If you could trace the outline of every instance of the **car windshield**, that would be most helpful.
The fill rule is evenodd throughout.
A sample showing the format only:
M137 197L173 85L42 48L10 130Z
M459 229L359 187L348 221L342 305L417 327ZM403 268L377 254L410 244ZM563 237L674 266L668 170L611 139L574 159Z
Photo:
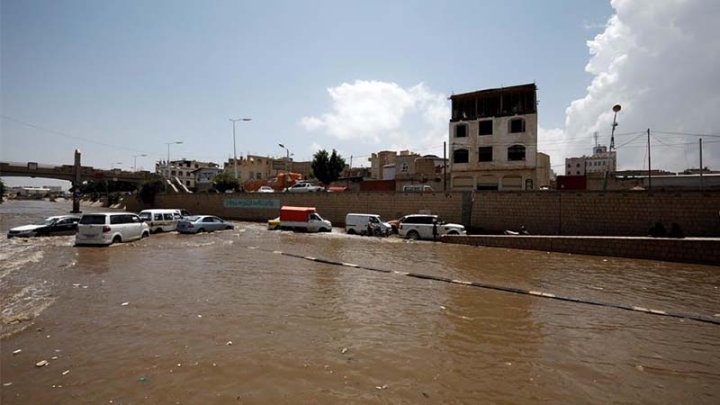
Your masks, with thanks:
M106 221L106 216L104 215L83 215L80 221L80 224L87 225L104 225Z
M36 225L50 225L57 221L57 218L47 218L35 224Z

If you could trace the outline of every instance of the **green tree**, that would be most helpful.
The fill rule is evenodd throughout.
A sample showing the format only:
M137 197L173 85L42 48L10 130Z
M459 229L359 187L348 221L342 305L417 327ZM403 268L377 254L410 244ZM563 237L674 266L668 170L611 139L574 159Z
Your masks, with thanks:
M325 149L315 152L312 167L313 174L323 185L327 185L338 179L345 166L345 161L334 149L330 155Z
M240 185L239 180L232 175L228 173L221 173L216 176L213 179L214 186L216 190L223 193L227 190L239 189Z
M5 186L2 180L0 180L0 202L1 204L3 200L3 196L5 192Z

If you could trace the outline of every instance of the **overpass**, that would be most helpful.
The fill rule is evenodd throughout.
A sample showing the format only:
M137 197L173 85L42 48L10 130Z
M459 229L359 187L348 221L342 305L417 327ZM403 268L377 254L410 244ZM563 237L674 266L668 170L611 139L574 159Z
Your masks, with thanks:
M138 184L153 178L157 178L155 174L146 171L138 172L131 172L118 169L108 170L96 169L92 167L81 165L81 154L79 150L75 150L73 165L62 165L60 166L40 164L36 162L0 162L0 177L10 176L19 177L46 178L70 181L74 188L79 186L85 181L120 181ZM73 193L73 212L79 212L79 193Z

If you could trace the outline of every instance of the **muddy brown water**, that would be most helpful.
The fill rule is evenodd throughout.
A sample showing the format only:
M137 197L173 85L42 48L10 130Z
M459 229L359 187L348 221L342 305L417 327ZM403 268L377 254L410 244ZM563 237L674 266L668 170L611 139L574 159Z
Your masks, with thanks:
M237 403L720 403L720 326L600 307L575 304L312 262L267 252L275 250L400 271L411 271L660 309L720 316L720 267L499 249L349 236L337 228L330 235L267 231L263 224L236 222L236 230L198 235L159 234L141 241L104 248L75 248L72 237L5 239L7 228L68 211L68 203L11 201L0 205L0 271L2 404L157 403L219 404ZM43 359L50 363L42 368L34 365Z

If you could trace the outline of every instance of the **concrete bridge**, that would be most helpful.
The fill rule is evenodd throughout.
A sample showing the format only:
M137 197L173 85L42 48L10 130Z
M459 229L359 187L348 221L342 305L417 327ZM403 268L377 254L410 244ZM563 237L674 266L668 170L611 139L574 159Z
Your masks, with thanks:
M70 181L74 187L81 185L85 181L120 181L139 184L150 179L156 178L156 175L148 171L134 172L125 171L118 169L109 170L95 169L96 168L81 165L81 154L79 150L75 150L75 155L74 164L57 166L40 164L36 162L0 162L0 176L28 177L39 178L49 178ZM76 195L74 199L73 212L79 212L79 201Z

